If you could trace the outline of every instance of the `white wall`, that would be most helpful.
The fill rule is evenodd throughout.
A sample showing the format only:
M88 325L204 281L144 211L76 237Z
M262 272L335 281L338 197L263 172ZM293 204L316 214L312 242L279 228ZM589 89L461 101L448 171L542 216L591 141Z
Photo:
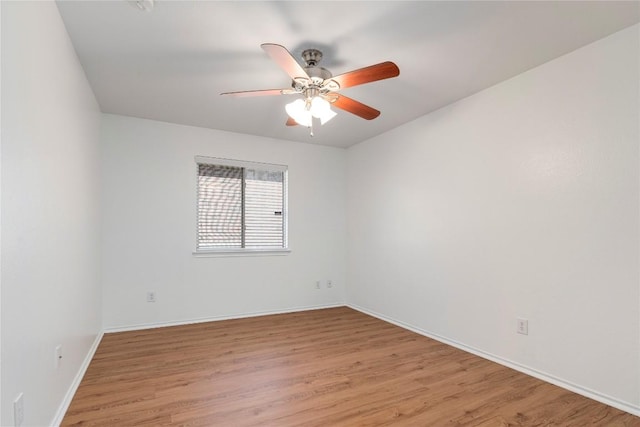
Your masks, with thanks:
M1 273L2 269L1 262L2 258L1 253L1 226L0 228L0 424L2 421L2 383L1 379L2 355L2 341L1 337L2 333L2 320L1 309L2 305L1 292L2 287L1 280L2 275ZM1 163L1 151L2 141L2 124L1 120L2 116L1 107L2 102L0 102L0 225L1 223L1 186L2 188L1 181L2 170ZM0 51L1 53L2 39L2 7L0 7ZM2 96L2 60L0 54L0 101Z
M640 410L639 219L639 87L639 28L638 24L348 150L348 286L347 301L353 305L406 324L417 329L527 367L614 400L620 406ZM529 336L515 333L517 316L529 319Z
M344 298L346 247L345 169L346 153L343 149L273 140L264 138L113 115L104 115L102 133L103 201L103 268L104 326L108 329L248 315L253 313L283 311L342 303ZM203 258L194 256L196 222L196 155L289 165L289 243L292 251L289 255ZM146 291L156 291L157 303L146 303ZM324 282L331 278L336 285L328 290ZM323 280L323 289L315 289L315 280Z
M2 2L2 165L1 169L2 287L2 417L0 425L13 425L12 402L20 391L24 393L25 425L42 426L50 424L101 327L99 232L98 160L100 113L54 2ZM54 370L54 347L63 344L63 359L59 370Z

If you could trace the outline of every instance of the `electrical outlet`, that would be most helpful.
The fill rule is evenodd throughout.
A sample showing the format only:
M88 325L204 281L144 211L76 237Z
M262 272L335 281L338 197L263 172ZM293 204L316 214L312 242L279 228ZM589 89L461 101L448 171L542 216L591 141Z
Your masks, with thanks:
M327 288L331 288L333 287L333 283L332 280L327 280Z
M517 333L525 335L528 335L528 320L519 318L517 320Z
M14 401L13 403L14 417L14 426L17 427L21 426L24 420L24 412L23 393L20 393Z
M154 292L147 292L147 302L151 303L155 303L156 301L156 293Z
M321 281L319 280L318 279L315 283L315 285L316 289L320 289L321 287Z
M55 369L59 369L62 359L62 345L59 345L55 347L54 354L54 365Z

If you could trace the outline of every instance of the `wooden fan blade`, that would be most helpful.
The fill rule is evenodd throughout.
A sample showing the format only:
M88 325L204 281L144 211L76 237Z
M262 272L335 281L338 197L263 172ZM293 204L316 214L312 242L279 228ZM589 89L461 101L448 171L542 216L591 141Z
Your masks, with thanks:
M395 63L387 61L385 62L359 69L336 76L327 80L333 80L339 84L341 88L345 88L381 80L398 76L400 71Z
M286 124L286 126L297 126L298 124L293 118L289 117L288 118Z
M292 79L299 78L310 78L306 72L285 47L277 44L266 43L261 45L263 49Z
M221 93L220 95L225 95L237 97L263 96L279 95L295 93L295 91L288 89L266 89L268 90L263 90L241 91Z
M332 104L334 106L341 109L349 112L367 120L371 120L374 119L380 115L380 111L347 97L341 94Z

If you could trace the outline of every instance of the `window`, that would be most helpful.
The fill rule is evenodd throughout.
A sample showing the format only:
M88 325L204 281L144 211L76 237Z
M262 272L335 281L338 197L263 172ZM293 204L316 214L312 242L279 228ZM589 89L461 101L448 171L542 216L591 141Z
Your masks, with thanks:
M223 159L196 157L198 172L197 251L262 251L287 249L286 221L287 175L287 166L235 161Z

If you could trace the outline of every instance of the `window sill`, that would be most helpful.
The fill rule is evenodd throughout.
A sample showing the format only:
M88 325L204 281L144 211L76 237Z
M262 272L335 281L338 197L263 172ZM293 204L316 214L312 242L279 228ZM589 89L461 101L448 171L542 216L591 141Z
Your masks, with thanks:
M242 249L240 250L226 249L220 250L197 250L193 252L193 257L234 257L257 256L281 256L288 255L292 251L289 249Z

